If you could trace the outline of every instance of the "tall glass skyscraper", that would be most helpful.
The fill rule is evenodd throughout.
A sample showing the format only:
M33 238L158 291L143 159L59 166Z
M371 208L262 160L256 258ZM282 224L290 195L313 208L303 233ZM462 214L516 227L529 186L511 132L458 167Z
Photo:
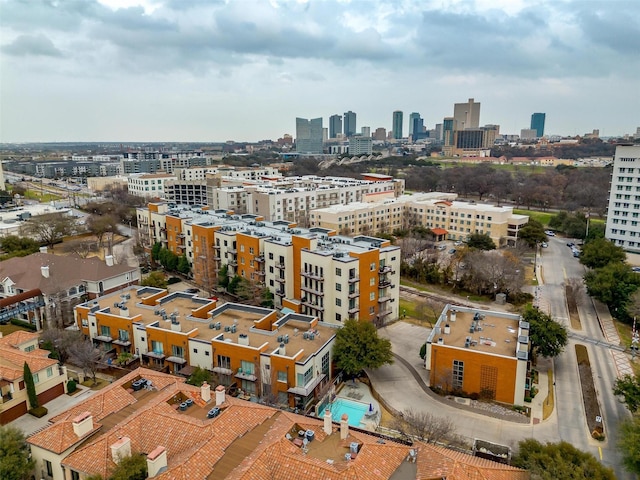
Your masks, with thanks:
M309 120L302 118L296 118L296 150L298 153L313 154L323 154L323 125L322 118L317 118Z
M401 139L403 130L403 111L394 111L392 118L392 130L394 139Z
M531 124L530 128L533 130L536 130L536 136L541 139L544 135L544 131L546 115L545 113L533 113L531 117Z
M420 119L420 114L416 112L414 112L410 114L409 119L409 134L411 137L414 133L414 128L416 124L416 120Z
M349 111L344 113L344 135L348 137L352 137L356 132L356 112Z
M339 114L335 114L329 117L330 122L329 127L329 138L336 138L338 133L342 133L342 116L338 115Z

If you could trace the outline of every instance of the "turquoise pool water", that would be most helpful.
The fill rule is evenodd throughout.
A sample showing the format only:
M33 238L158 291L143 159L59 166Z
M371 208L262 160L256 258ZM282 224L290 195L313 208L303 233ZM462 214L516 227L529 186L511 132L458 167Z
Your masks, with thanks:
M333 403L321 409L320 418L323 418L326 408L330 408L333 421L340 422L342 415L346 413L348 416L348 423L352 426L359 427L362 418L369 408L369 404L350 400L343 398L337 398Z

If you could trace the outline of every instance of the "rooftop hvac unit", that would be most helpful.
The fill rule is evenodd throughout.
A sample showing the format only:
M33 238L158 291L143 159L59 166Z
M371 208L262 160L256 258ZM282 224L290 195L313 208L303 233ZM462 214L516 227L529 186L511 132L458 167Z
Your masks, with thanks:
M210 323L209 325L209 329L214 329L214 327L215 327L213 323Z
M221 330L221 321L220 323L219 321L214 324L214 328L217 330Z
M232 333L236 333L237 328L236 325L232 325L230 331Z
M225 326L224 329L225 332L230 332L231 328L230 326Z
M277 336L277 341L278 343L282 343L283 341L283 336Z
M290 335L286 334L283 339L283 342L286 344L288 344L289 340L289 336Z

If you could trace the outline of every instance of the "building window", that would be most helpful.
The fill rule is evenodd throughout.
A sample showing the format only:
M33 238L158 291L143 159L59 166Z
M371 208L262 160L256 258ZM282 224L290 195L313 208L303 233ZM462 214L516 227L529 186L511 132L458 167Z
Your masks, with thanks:
M375 271L376 269L376 263L374 262L373 261L370 265L370 271Z
M71 479L74 480L80 480L80 476L79 473L73 470L71 470Z
M44 462L46 470L48 476L53 477L52 464L50 461L46 460L44 460Z
M337 298L336 299L336 306L340 307L341 305L341 299Z
M337 313L336 314L336 320L337 322L341 322L341 314Z
M248 374L253 375L255 370L255 364L252 362L250 362L242 360L241 362L241 366L242 372Z
M231 361L230 357L227 356L217 355L217 362L218 366L222 368L231 369Z
M336 268L335 271L336 272L336 276L341 276L341 268Z
M330 361L329 363L330 357L330 353L328 352L324 354L321 361L322 367L322 371L325 375L329 376L330 370L329 372L330 366Z
M110 328L109 326L101 326L101 336L110 337L111 337Z
M313 367L310 367L304 374L298 373L297 376L297 386L299 387L303 387L309 383L313 378Z
M33 376L34 384L40 383L39 382L39 375L38 373L34 373Z
M163 348L163 343L158 341L153 341L151 342L152 346L152 349L153 353L162 355L164 351Z
M336 291L341 291L341 285L340 283L336 283Z
M48 367L46 373L47 373L47 377L52 377L53 375L53 369L52 367Z
M178 357L180 358L184 358L184 348L179 346L173 345L172 346L172 356Z
M193 353L197 354L198 352L198 351L195 347L193 350Z
M277 374L277 381L282 382L287 382L287 375L286 371L278 371Z
M125 342L129 341L129 334L128 330L119 329L118 334L118 338L120 341Z
M464 361L455 360L453 361L452 384L453 389L462 389L463 384L464 370Z
M375 299L375 292L370 292L370 301L376 300Z
M210 356L210 352L209 351L205 351L205 356Z

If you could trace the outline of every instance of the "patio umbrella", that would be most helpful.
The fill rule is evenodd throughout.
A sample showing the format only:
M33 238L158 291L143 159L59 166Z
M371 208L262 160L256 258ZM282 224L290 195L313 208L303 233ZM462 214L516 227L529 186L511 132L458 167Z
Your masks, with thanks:
M369 412L372 412L373 410L372 402L371 404L370 402L369 408Z

